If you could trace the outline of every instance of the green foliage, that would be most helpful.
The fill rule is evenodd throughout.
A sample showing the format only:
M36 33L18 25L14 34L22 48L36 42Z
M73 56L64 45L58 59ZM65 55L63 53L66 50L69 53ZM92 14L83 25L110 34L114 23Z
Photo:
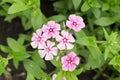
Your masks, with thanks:
M4 74L8 74L8 73L5 69L8 64L8 59L6 58L2 58L4 57L0 56L0 74L1 76L4 72Z
M21 44L15 40L11 38L7 38L7 42L9 47L10 47L11 51L9 52L9 56L12 56L13 58L15 67L18 68L18 62L23 60L31 56L26 52L26 50L24 46L21 45L23 44Z
M104 63L102 62L104 62L103 55L100 50L97 44L96 45L96 41L95 37L87 37L83 31L79 32L81 33L76 33L76 43L78 43L78 44L86 46L90 52L89 57L88 55L88 60L86 57L87 61L87 64L85 65L85 69L89 69L92 68L93 69L101 67Z
M75 10L77 10L79 8L81 1L82 0L72 0Z
M112 65L113 65L113 66L116 70L120 72L120 55L117 55L113 57L109 64Z
M66 80L78 80L75 74L71 72L68 72L60 71L57 76L56 79L57 80L62 80L65 76Z
M30 79L31 76L31 80L35 80L36 77L38 79L45 78L46 76L46 72L45 74L41 68L40 68L38 64L31 60L27 59L25 60L24 60L23 64L24 62L24 66L27 71L28 75L27 76L27 80ZM34 76L35 78L33 78Z

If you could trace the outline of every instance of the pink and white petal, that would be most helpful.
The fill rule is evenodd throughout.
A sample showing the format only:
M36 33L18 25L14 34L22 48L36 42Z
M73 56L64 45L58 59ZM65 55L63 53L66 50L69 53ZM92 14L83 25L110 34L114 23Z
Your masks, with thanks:
M62 37L59 35L57 36L56 37L56 41L61 42L62 41Z
M73 36L72 35L71 33L69 36L69 42L75 42L75 40Z
M69 67L69 71L74 71L76 67L76 65L74 64L70 64Z
M44 32L42 36L44 37L45 41L51 37L52 36L48 35L49 34L45 32L45 34Z
M66 64L67 62L67 56L65 56L61 58L62 64Z
M45 60L52 60L53 59L53 55L51 53L47 53L45 57Z
M40 29L39 28L36 32L38 36L41 36L42 34L42 30Z
M37 39L38 37L39 36L35 33L33 33L32 40L33 41Z
M69 20L72 21L76 21L76 15L75 14L71 14L69 17Z
M53 38L57 38L55 37L59 36L59 32L57 31L55 31L52 35Z
M53 74L52 76L52 80L56 80L55 79L57 76L57 74Z
M73 44L69 43L67 44L66 45L68 50L73 48L75 46Z
M77 32L81 30L81 26L77 25L74 27L73 26L73 30L75 30Z
M46 33L47 31L48 33L48 28L47 27L49 26L43 25L42 30L42 31Z
M64 78L63 76L62 80L66 80L65 76Z
M70 52L68 55L68 57L72 57L72 58L76 57L76 54L74 52Z
M74 62L77 66L79 64L80 60L80 58L78 57L74 57L73 64Z
M68 27L71 29L72 29L72 26L73 22L67 20L66 25Z
M44 57L46 54L45 50L38 50L38 52L42 59L43 57L44 59Z
M38 46L39 45L35 42L31 42L31 45L33 48L37 48Z
M45 42L41 42L43 43L39 43L38 48L39 49L44 49L46 46Z
M85 27L85 23L83 21L81 24L81 28L84 28Z
M60 43L56 46L61 50L62 50L66 49L66 45L61 42L62 43Z
M47 42L47 46L52 47L56 44L55 43L49 40Z
M55 25L55 29L58 30L62 29L60 28L60 24L56 23Z
M62 37L67 37L69 34L67 31L63 30L62 29L61 34L64 36Z
M81 21L82 23L83 19L83 18L79 16L76 16L76 22L79 21Z
M53 28L55 24L55 21L50 21L46 24L50 27L48 28L52 27Z
M68 65L64 65L63 63L62 68L62 70L67 71L69 70L69 66Z
M53 47L55 48L52 48L52 54L56 56L58 52L58 48L57 47Z

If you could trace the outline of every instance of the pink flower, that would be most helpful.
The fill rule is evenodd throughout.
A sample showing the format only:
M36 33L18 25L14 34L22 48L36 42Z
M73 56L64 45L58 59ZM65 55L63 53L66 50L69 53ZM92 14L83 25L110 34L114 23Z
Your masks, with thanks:
M46 43L47 44L42 45L44 46L39 47L39 51L38 51L40 56L42 57L40 58L44 58L45 56L45 60L52 60L53 59L53 55L57 55L58 50L57 47L52 47L56 44L55 43L48 40Z
M76 66L77 65L78 65L80 61L79 56L78 58L74 52L70 52L70 54L68 54L68 55L61 58L62 62L62 69L65 71L71 71L75 70Z
M74 46L75 45L71 44L71 42L75 42L75 40L72 35L72 34L69 33L63 30L61 33L63 37L60 36L60 35L56 37L56 39L59 43L60 42L57 46L60 50L68 49L72 49Z
M59 24L54 22L55 21L50 21L46 24L48 25L43 25L42 31L43 29L44 35L45 35L49 38L53 37L54 38L59 35L60 25Z
M57 74L53 74L52 76L52 80L56 80L55 79L57 76Z
M39 29L35 31L37 32L35 33L33 33L31 45L33 48L41 47L39 46L43 45L43 42L44 44L47 39L47 37L43 35L42 36L42 31L43 30Z
M53 74L52 76L52 80L56 80L57 74ZM62 80L66 80L65 76L64 78L63 76Z
M77 16L74 14L73 14L69 16L69 20L67 20L66 25L71 29L75 30L77 32L81 30L81 29L85 27L85 25L82 18L83 17Z

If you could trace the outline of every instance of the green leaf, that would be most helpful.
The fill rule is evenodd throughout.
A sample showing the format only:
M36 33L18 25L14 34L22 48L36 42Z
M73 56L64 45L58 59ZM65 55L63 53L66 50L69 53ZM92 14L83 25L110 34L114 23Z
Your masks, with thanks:
M22 61L26 59L31 56L31 55L26 52L11 52L11 54L14 58L14 60L18 61Z
M58 22L60 22L66 20L68 18L64 15L60 14L56 15L53 16L48 18L48 20L52 20Z
M89 4L91 7L100 8L101 6L99 2L97 1L99 0L90 0Z
M15 14L8 14L5 18L4 20L10 22L12 21L13 18L14 20L15 16L16 18L18 14L17 13Z
M0 50L4 52L4 53L8 53L11 52L11 49L7 46L0 45Z
M46 77L46 73L42 71L42 69L38 66L39 65L34 62L34 61L28 59L24 60L23 64L24 62L24 66L27 71L27 73L28 73L34 76L35 78L40 79L44 77Z
M4 73L7 74L9 73L5 70L5 69L8 64L8 59L4 58L1 56L0 57L0 75Z
M104 36L105 34L105 38L107 41L109 36L107 32L104 28L103 28Z
M66 80L78 80L76 76L73 72L70 72L66 71L68 72L60 71L55 79L58 80L63 80L61 79L66 78Z
M21 34L19 34L19 37L17 41L20 45L23 45L25 40L25 36Z
M19 64L18 60L14 59L13 62L15 68L18 69L19 65Z
M98 9L100 8L93 8L92 11L94 15L96 18L100 18L101 14L100 10Z
M76 43L80 44L78 45L82 45L86 46L91 54L90 53L88 58L86 58L88 62L87 63L85 66L85 69L89 69L92 68L93 69L101 67L104 63L104 60L103 55L100 50L97 44L96 43L96 38L94 37L87 37L83 31L75 34L76 38Z
M18 0L16 1L11 5L13 6L10 6L9 10L8 8L8 14L13 14L18 12L23 11L29 8L29 7L22 2L22 0Z
M30 73L27 73L27 77L26 80L35 80L34 76Z
M103 3L102 7L102 11L110 10L109 9L109 4L107 3Z
M83 71L83 68L79 68L81 69L77 69L72 72L76 75L80 75Z
M59 12L64 13L67 11L67 2L65 1L57 1L53 4L55 11Z
M111 60L109 64L112 65L113 65L114 68L119 72L120 72L120 55L115 55L117 56L114 56L112 60Z
M31 27L32 29L32 24L30 18L28 19L27 17L23 16L22 18L21 16L21 21L25 31L30 29ZM27 13L26 12L26 14L27 14Z
M51 63L58 68L61 68L62 65L60 60L56 61L58 60L54 59L50 61L52 62Z
M24 46L20 45L17 41L11 38L7 38L7 42L9 47L15 52L22 52L20 51L25 52L26 51Z
M75 10L77 10L79 8L81 1L82 0L72 0Z
M33 61L42 68L45 69L47 68L45 62L40 56L38 53L39 52L35 52L34 54L33 52L32 59Z
M44 22L44 18L45 18L42 13L39 9L35 9L37 10L33 10L33 12L31 14L31 20L34 30L35 30L42 27L42 25Z
M82 6L81 9L82 12L85 12L89 10L90 8L90 6L89 6L87 1L85 1Z
M113 24L116 20L112 17L102 17L96 20L95 21L94 23L101 26L107 26Z

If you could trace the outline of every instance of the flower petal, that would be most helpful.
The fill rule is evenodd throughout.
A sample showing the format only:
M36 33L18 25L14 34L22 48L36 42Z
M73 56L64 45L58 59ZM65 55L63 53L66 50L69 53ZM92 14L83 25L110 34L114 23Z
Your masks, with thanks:
M75 64L70 64L69 67L69 71L71 71L75 70L76 66Z
M55 43L49 40L47 42L47 46L52 47L56 44Z
M75 45L69 43L67 44L66 45L68 50L73 48L74 46Z
M68 57L76 57L76 54L74 52L70 52L68 55Z
M71 33L69 36L69 42L75 42L75 40L73 36L72 35Z
M63 30L62 29L61 34L64 36L62 37L67 37L69 34L67 31Z
M56 41L61 42L62 40L62 38L59 34L56 38Z
M35 42L31 42L31 45L33 48L37 48L38 46L39 45Z
M62 64L66 64L67 60L67 56L65 56L61 58Z
M75 14L71 14L69 17L69 20L72 21L76 21L76 15Z
M52 54L56 56L58 52L58 48L57 47L53 47L52 50Z
M78 57L74 57L73 64L74 62L77 66L79 64L80 60L80 58Z
M39 50L38 52L42 59L46 54L45 50Z
M64 65L63 63L62 68L62 70L67 71L69 70L69 66L68 65Z
M66 48L65 44L62 43L62 42L58 44L57 47L61 50L67 49Z
M37 33L38 36L41 36L42 34L42 30L41 29L37 29L36 33Z
M53 59L53 55L51 53L47 53L45 57L45 60L52 60Z

